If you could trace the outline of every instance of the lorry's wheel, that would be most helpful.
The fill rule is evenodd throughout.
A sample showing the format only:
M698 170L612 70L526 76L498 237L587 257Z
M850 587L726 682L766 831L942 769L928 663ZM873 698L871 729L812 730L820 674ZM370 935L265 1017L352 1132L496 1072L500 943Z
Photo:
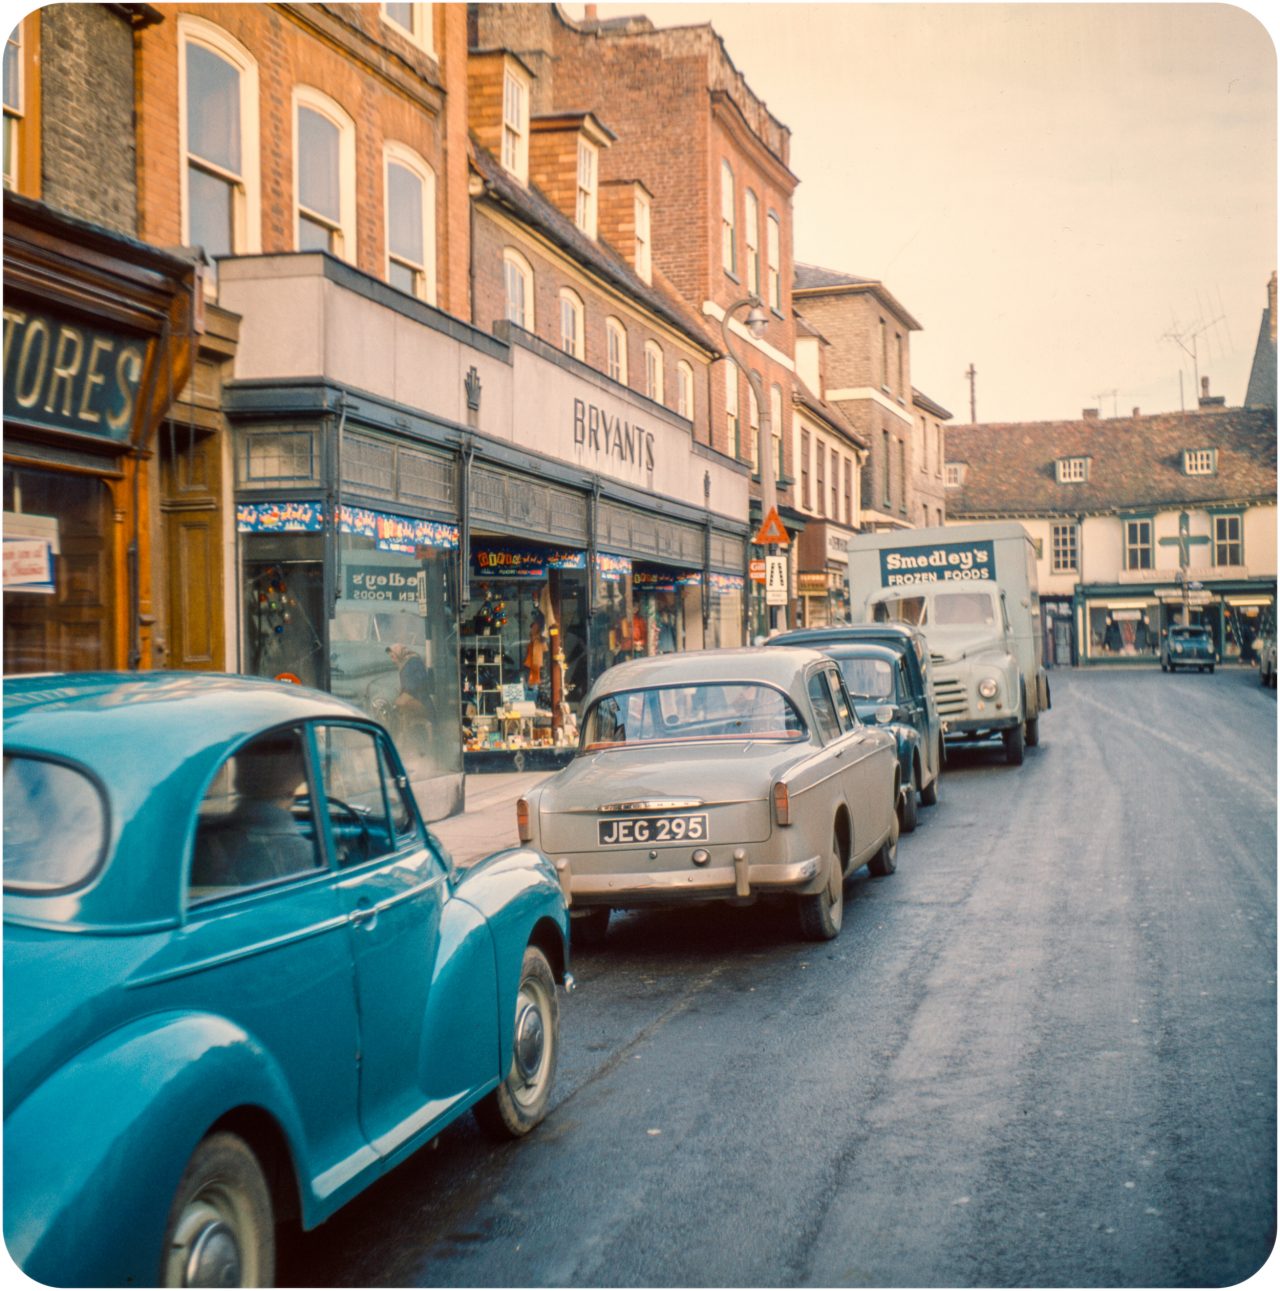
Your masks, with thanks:
M1003 733L1003 741L1006 763L1012 766L1019 766L1023 764L1025 744L1023 725L1021 722L1013 727L1006 729Z
M1028 747L1036 747L1039 743L1039 716L1028 719L1025 724L1025 745Z

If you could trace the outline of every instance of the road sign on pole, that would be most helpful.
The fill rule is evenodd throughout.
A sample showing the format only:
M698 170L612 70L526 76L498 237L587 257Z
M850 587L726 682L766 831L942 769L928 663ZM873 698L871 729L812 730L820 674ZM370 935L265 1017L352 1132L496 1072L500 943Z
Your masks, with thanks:
M765 586L765 599L767 605L785 605L788 599L787 576L787 558L783 556L771 556L765 556L766 575Z
M763 546L774 544L779 545L789 545L789 536L775 506L770 508L753 540L756 545Z

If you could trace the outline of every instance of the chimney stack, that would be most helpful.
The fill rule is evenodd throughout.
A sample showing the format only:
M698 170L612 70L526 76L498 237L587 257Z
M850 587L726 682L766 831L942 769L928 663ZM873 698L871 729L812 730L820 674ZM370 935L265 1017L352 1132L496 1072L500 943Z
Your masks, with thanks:
M1084 408L1082 415L1084 421L1097 421L1099 418L1099 408Z
M1225 396L1211 396L1209 392L1210 388L1210 381L1208 376L1203 376L1201 380L1201 393L1198 403L1200 409L1216 408L1225 407Z
M584 20L588 22L596 22L598 15L597 5L593 3L588 3L584 5Z
M1132 411L1132 417L1137 419L1140 415L1140 407L1135 406Z

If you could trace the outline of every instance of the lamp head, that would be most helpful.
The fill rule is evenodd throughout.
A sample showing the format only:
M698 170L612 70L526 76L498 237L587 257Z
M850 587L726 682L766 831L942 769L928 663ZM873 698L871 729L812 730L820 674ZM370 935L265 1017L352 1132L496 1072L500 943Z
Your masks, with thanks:
M760 338L769 321L768 316L758 298L753 305L745 321L748 328L756 339Z

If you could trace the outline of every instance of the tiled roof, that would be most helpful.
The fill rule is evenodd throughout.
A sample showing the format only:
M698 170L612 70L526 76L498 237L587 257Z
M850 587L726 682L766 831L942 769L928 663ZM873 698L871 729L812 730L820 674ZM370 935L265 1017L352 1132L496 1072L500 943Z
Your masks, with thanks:
M586 270L594 273L683 334L699 347L718 357L721 352L720 344L689 308L673 293L645 283L634 271L624 258L605 242L589 238L532 184L526 187L517 182L472 136L473 160L491 198L510 209L519 219L545 236ZM667 281L655 273L655 281L665 285Z
M794 266L793 290L803 290L855 286L867 286L876 285L877 281L817 266L796 262Z
M857 446L865 450L869 450L869 445L843 413L814 393L796 374L793 378L793 401L800 404L819 417Z
M965 464L963 485L947 489L947 512L953 517L1099 514L1150 507L1246 502L1276 497L1277 440L1275 410L1231 409L1080 421L964 425L950 425L947 430L947 462ZM1183 450L1217 448L1216 474L1187 476L1183 471ZM1078 483L1057 483L1056 459L1088 457L1088 479Z

